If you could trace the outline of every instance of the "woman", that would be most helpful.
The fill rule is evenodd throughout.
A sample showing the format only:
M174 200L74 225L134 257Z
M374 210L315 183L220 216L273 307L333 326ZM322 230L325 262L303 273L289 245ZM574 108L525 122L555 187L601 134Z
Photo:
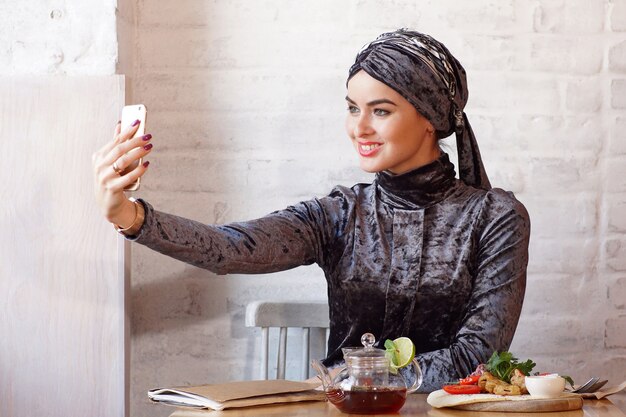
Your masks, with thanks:
M327 279L330 311L330 333L326 366L341 362L341 347L360 345L361 334L372 331L379 341L408 335L414 342L424 375L423 392L438 389L442 383L466 376L480 363L485 362L494 350L508 350L518 321L525 288L530 223L527 212L511 193L490 187L470 124L463 110L468 96L464 69L443 45L425 34L400 30L382 35L362 49L348 74L346 131L358 153L362 170L377 173L373 183L334 188L328 196L303 202L252 221L219 226L207 225L157 211L145 201L128 201L121 190L146 172L147 163L124 176L119 173L133 161L150 153L150 136L129 140L137 126L121 131L118 124L114 141L94 155L98 200L106 216L127 238L178 259L219 274L273 272L316 262L323 270ZM456 180L454 167L437 142L456 131L460 177Z

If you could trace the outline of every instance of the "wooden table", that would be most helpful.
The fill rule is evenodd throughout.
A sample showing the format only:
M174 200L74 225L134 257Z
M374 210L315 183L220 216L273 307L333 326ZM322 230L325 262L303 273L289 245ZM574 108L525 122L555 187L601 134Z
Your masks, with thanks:
M407 401L401 411L397 414L389 414L393 416L411 416L418 417L422 416L435 417L496 417L500 416L511 417L527 416L536 414L537 417L626 417L626 415L608 400L585 400L582 410L547 413L505 413L464 411L448 409L435 409L426 403L426 394L408 395ZM300 417L347 417L351 415L342 413L331 404L327 402L302 402L283 405L274 405L226 410L222 411L196 410L177 410L169 417Z

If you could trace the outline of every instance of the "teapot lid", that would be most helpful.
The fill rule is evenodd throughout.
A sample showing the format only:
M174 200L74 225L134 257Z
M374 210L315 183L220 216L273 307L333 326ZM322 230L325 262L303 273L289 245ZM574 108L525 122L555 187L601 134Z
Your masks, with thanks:
M361 338L361 342L365 348L353 351L346 355L346 361L349 366L379 366L377 365L388 367L389 361L385 354L385 351L374 347L373 346L376 340L374 335L370 333L364 333Z

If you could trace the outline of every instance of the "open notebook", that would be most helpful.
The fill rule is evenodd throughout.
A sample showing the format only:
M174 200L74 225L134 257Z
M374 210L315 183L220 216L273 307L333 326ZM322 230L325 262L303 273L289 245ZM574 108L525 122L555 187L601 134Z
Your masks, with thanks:
M226 408L242 407L266 404L303 401L324 400L325 396L323 392L319 387L319 382L306 382L283 380L259 380L255 381L241 381L218 384L209 384L196 386L165 388L159 388L148 391L148 396L152 401L167 405L200 408L209 408L215 410L222 410Z

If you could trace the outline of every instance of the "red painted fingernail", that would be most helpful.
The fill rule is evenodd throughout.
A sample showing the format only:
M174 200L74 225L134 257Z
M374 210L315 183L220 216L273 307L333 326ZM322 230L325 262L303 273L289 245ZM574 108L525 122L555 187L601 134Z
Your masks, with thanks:
M139 121L138 119L134 121L131 126L133 126L133 127L138 125L139 123L140 125L140 119Z
M148 161L144 162L143 165L145 167L149 167L147 166L151 163Z
M143 141L147 141L151 139L152 137L152 135L151 134L147 134L143 136L142 139Z
M153 147L153 144L148 144L142 147L144 148L142 149L149 150Z

